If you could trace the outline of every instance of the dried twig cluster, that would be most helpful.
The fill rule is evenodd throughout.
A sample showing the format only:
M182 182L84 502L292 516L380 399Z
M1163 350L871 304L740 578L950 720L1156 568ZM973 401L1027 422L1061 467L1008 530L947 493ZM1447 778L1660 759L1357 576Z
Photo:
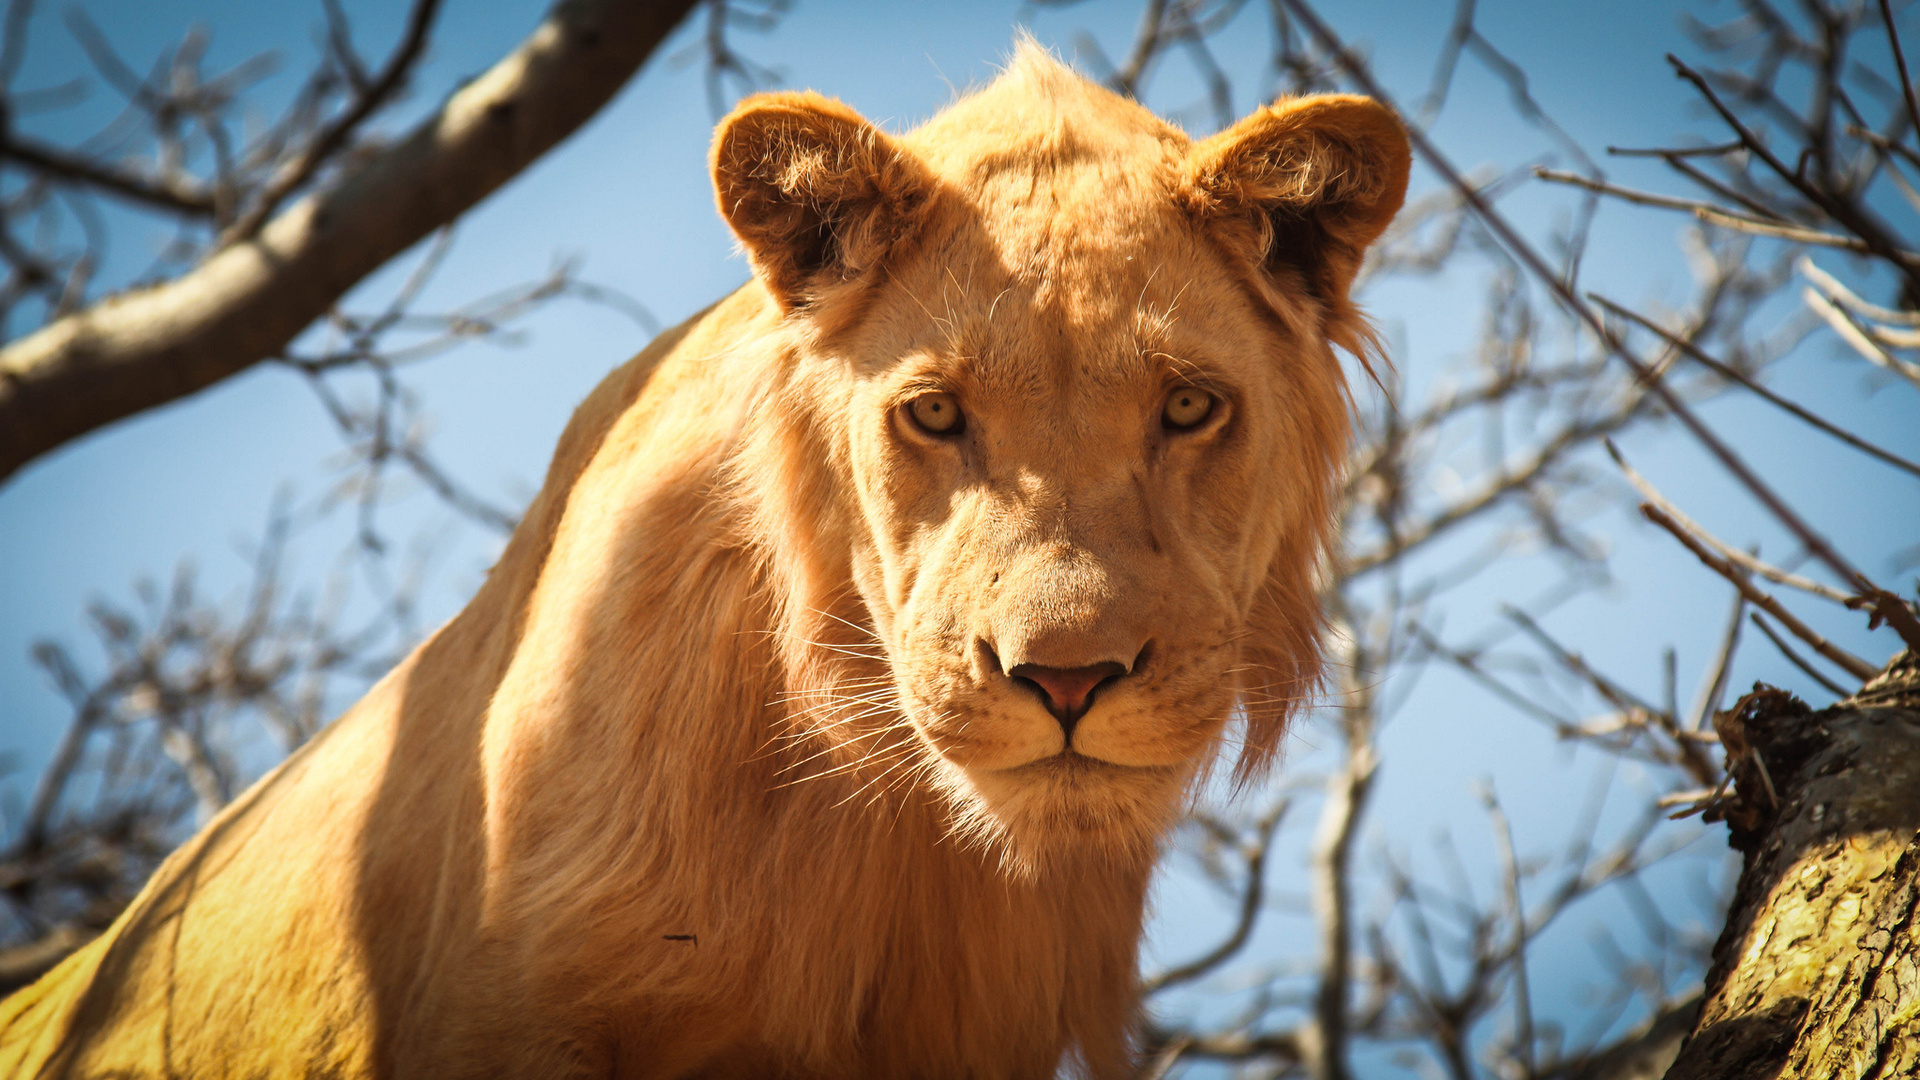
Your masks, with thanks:
M243 114L248 91L280 67L277 55L260 53L216 74L203 70L210 34L197 28L156 57L142 75L79 6L67 9L65 24L92 64L94 77L126 101L122 112L96 133L71 145L55 145L19 129L18 117L73 105L90 90L85 77L51 87L15 88L35 14L35 0L10 0L0 41L0 174L7 182L0 199L0 256L10 271L0 290L0 328L9 339L20 331L14 312L27 304L27 318L36 325L78 309L92 300L109 231L96 200L109 198L173 229L174 238L136 282L168 278L199 261L209 249L250 239L289 198L324 179L328 169L379 145L370 123L401 98L423 54L440 1L414 0L402 38L379 68L372 70L355 45L350 23L336 2L327 2L320 57L279 117L251 132Z

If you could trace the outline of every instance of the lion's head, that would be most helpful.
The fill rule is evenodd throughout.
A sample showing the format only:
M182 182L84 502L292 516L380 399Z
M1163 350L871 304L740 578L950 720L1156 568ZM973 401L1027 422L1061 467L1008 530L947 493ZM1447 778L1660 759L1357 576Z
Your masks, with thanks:
M801 92L752 97L721 124L713 157L719 204L782 313L777 374L755 405L738 473L784 614L784 647L801 735L834 748L832 768L871 772L875 791L926 780L952 803L956 826L1027 865L1069 848L1146 856L1236 718L1243 778L1269 762L1288 717L1319 678L1317 581L1349 428L1346 384L1333 344L1364 357L1373 342L1347 293L1363 254L1402 203L1410 161L1398 119L1370 99L1329 96L1282 101L1198 143L1136 104L1086 82L1029 44L1001 78L908 134L889 137L840 103Z

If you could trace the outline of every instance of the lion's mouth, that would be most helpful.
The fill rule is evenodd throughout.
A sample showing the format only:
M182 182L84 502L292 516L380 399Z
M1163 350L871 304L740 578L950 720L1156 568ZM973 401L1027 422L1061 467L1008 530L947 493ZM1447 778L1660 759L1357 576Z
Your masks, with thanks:
M1123 776L1165 775L1174 771L1172 767L1163 765L1128 765L1096 758L1069 747L1057 753L998 771L1003 775L1036 779L1067 780L1097 780Z

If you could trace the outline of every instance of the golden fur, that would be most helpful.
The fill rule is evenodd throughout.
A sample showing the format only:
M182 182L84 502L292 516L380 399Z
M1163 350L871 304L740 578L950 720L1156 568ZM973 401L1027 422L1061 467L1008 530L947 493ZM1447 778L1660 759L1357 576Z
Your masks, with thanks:
M713 162L721 209L748 249L756 280L660 339L594 390L562 438L544 488L477 597L339 720L181 847L109 932L0 1008L0 1073L8 1076L1047 1077L1062 1067L1110 1077L1127 1071L1144 897L1159 840L1237 716L1240 776L1256 775L1319 673L1315 574L1328 540L1333 487L1348 434L1346 390L1329 342L1365 353L1371 337L1346 295L1361 256L1401 203L1409 164L1403 132L1386 109L1350 96L1283 101L1200 143L1026 46L1005 76L904 136L885 136L841 104L806 93L752 97L720 126ZM1129 665L1069 732L1013 668ZM963 434L932 435L907 417L931 393L965 410ZM1170 389L1210 393L1213 411L1188 430L1161 422Z

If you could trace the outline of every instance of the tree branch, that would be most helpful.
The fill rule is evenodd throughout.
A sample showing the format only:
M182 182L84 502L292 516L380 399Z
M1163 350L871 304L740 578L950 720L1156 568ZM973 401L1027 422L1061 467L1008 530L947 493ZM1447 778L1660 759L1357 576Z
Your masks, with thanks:
M221 237L222 247L254 236L287 196L308 182L323 164L343 148L354 130L401 89L424 48L430 28L441 0L416 0L402 41L378 77L361 91L352 105L312 139L301 155L282 169L261 192L252 208Z
M40 174L86 185L127 200L162 210L198 218L210 217L216 212L212 194L197 187L160 178L141 177L106 165L73 157L58 149L7 132L0 139L0 158L14 161Z
M1456 191L1506 250L1528 270L1577 319L1591 329L1612 355L1620 358L1677 419L1763 506L1816 556L1846 580L1869 584L1868 579L1783 501L1725 442L1712 432L1649 365L1629 351L1618 336L1472 186L1444 154L1416 127L1406 131L1415 152ZM1278 0L1302 23L1362 91L1392 108L1393 100L1304 0Z
M1746 575L1726 560L1719 558L1672 518L1651 503L1641 505L1642 516L1671 533L1703 563L1734 584L1755 605L1765 611L1822 655L1863 682L1878 673L1878 668L1834 645L1786 611L1774 598L1753 586Z
M0 480L41 454L116 420L193 393L275 354L365 276L428 234L464 213L590 119L620 89L694 4L692 0L637 4L613 0L563 0L521 46L460 91L402 141L370 160L335 187L304 198L263 227L257 236L225 248L171 283L114 297L52 323L0 351Z
M1860 254L1874 254L1877 250L1861 239L1785 223L1765 221L1733 213L1707 202L1660 195L1636 190L1572 173L1537 167L1532 173L1537 179L1577 187L1638 205L1688 212L1704 223L1736 231L1790 241L1838 248ZM1902 250L1895 250L1901 265L1920 265L1920 255Z
M1689 356L1722 377L1737 383L1770 403L1823 432L1888 464L1920 477L1920 465L1885 450L1825 420L1771 391L1734 368L1715 359L1693 345L1633 311L1596 294L1591 294L1594 301L1615 314L1628 319L1652 331Z

